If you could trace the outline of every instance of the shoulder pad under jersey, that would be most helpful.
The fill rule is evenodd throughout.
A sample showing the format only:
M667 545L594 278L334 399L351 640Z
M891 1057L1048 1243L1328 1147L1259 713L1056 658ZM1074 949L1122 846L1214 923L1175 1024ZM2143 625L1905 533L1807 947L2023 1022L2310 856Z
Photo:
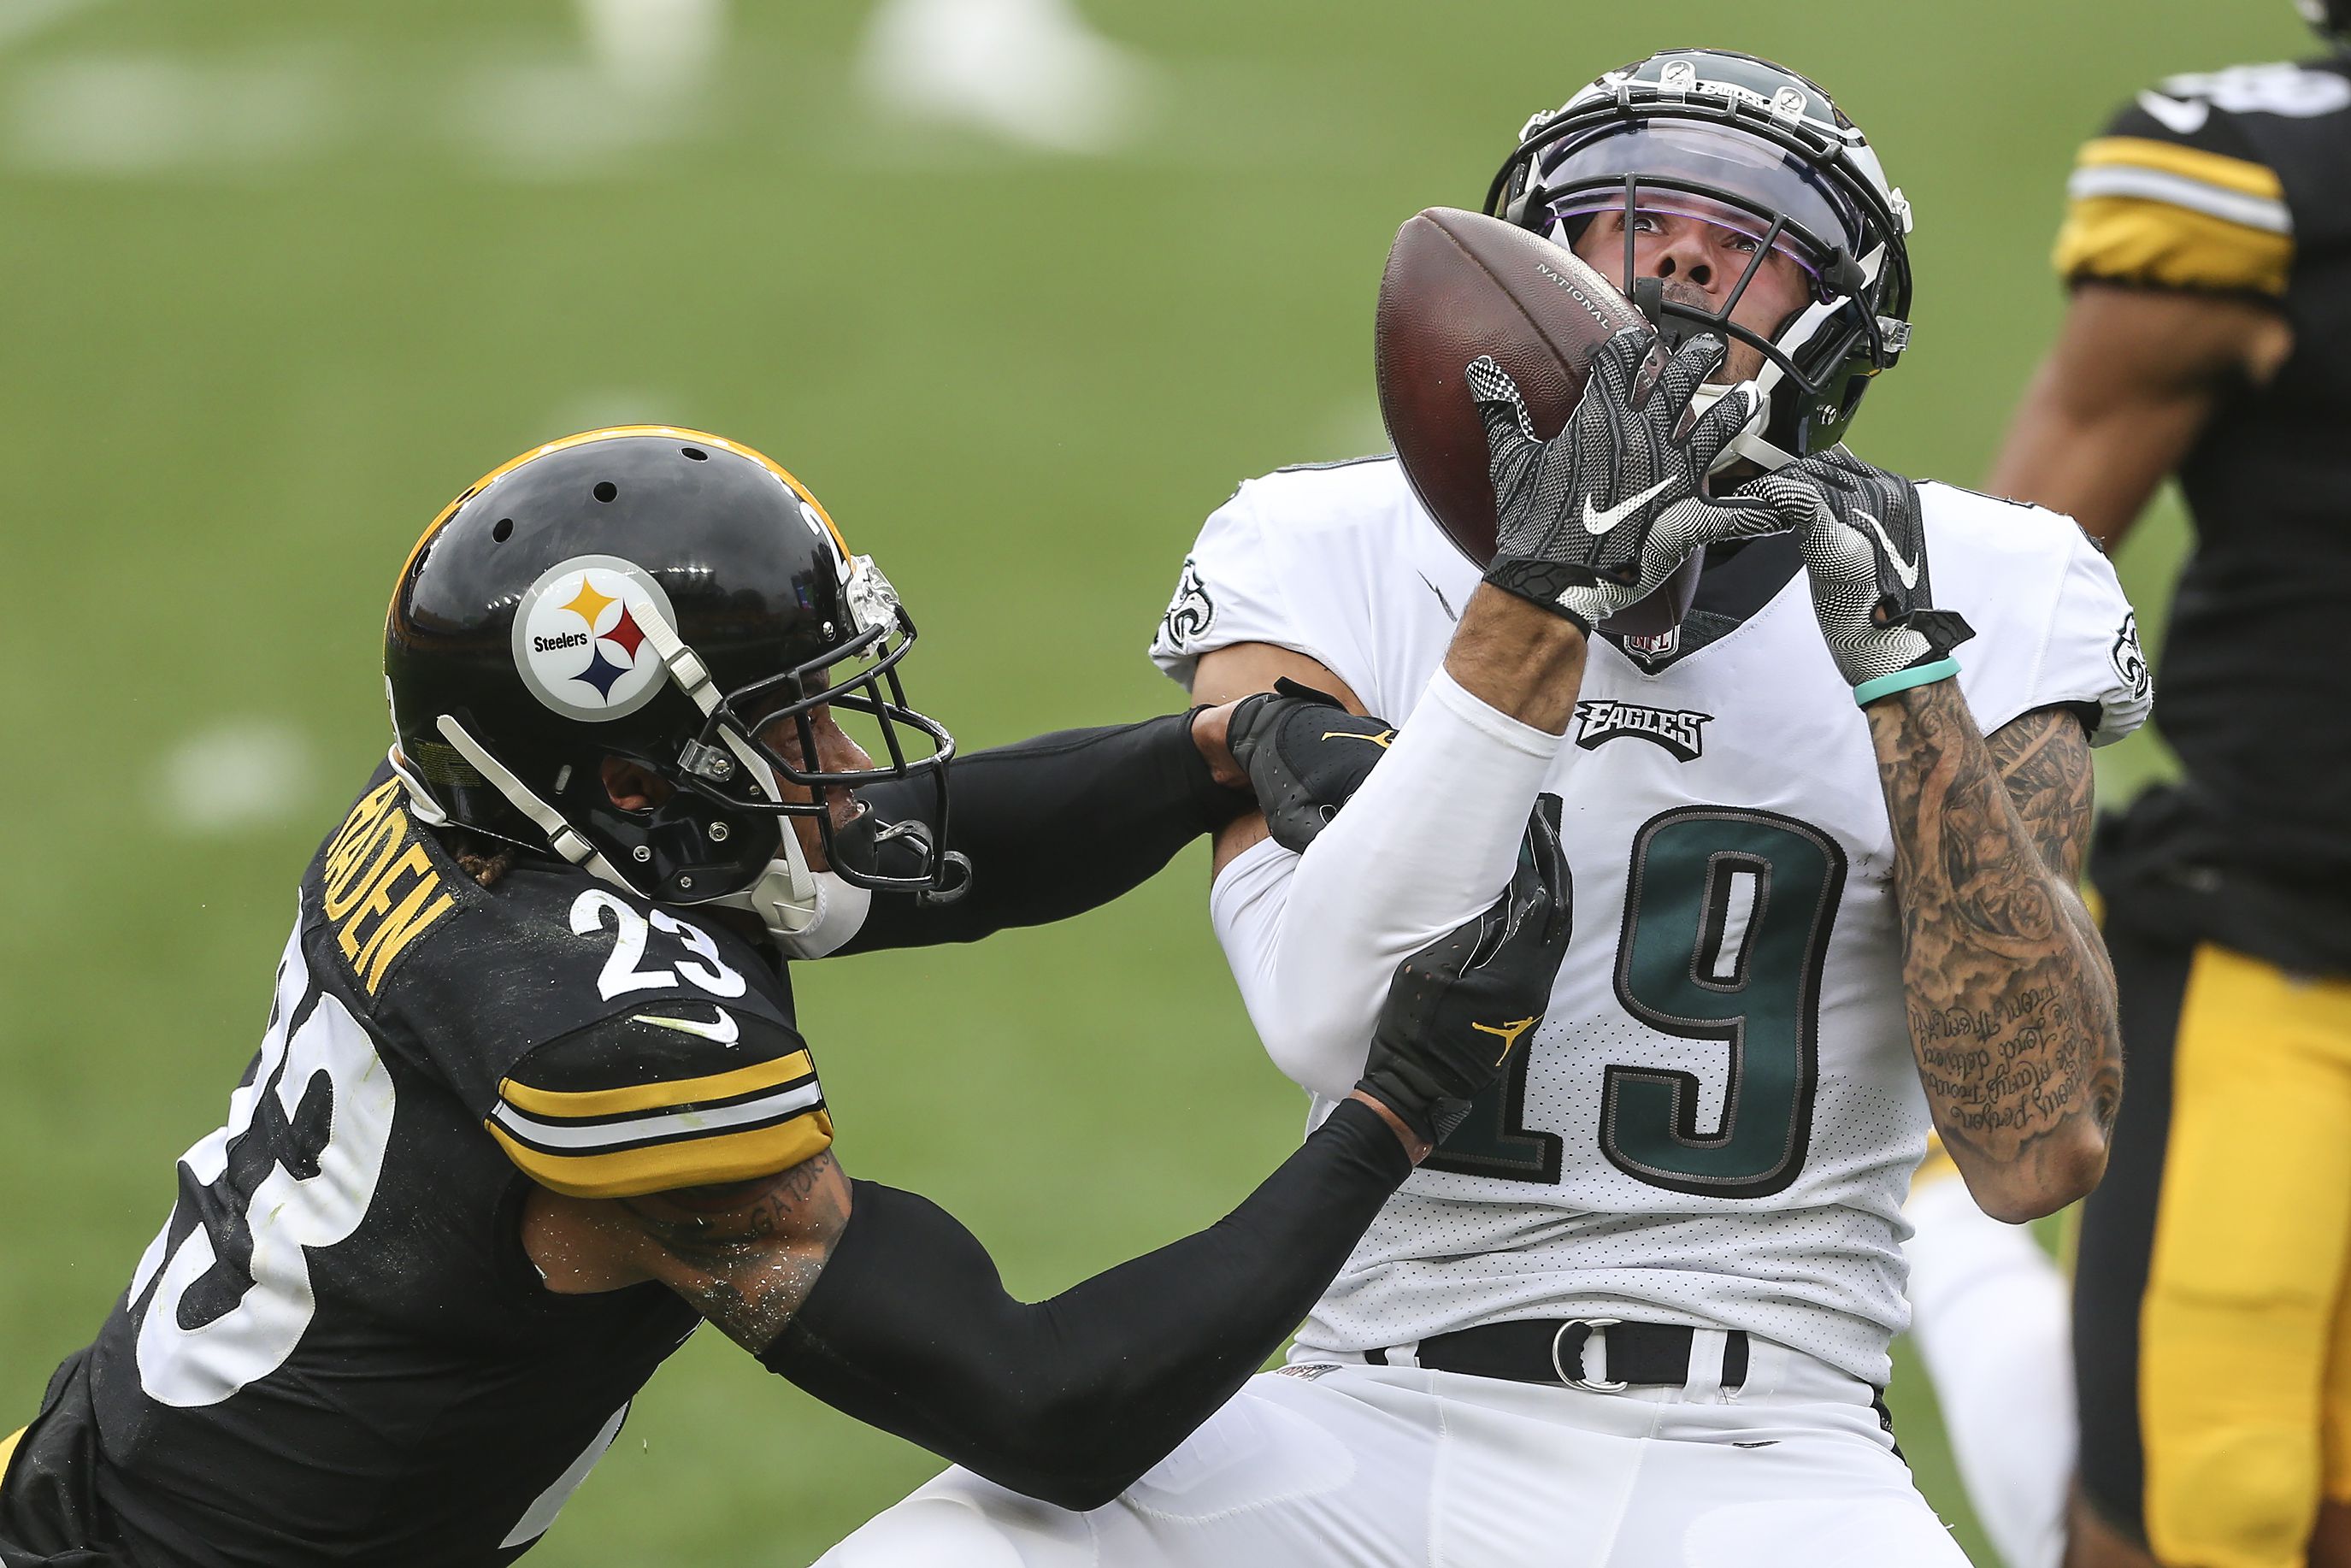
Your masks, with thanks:
M831 1124L809 1050L790 1028L723 1002L671 999L646 1003L536 1049L508 1069L485 1123L518 1169L551 1190L590 1197L624 1197L679 1187L745 1181L798 1166L830 1146Z
M434 834L405 810L396 781L378 780L326 842L302 884L306 940L384 1045L447 1087L528 1175L558 1190L598 1197L743 1179L788 1166L827 1146L831 1128L782 976L758 949L705 911L657 905L559 862L524 857L488 888L478 885Z
M2069 209L2055 248L2055 266L2069 281L2097 280L2188 289L2283 295L2295 252L2297 225L2289 194L2293 171L2277 166L2294 139L2260 131L2341 119L2351 107L2351 80L2325 67L2276 63L2170 78L2141 93L2080 150L2068 186Z

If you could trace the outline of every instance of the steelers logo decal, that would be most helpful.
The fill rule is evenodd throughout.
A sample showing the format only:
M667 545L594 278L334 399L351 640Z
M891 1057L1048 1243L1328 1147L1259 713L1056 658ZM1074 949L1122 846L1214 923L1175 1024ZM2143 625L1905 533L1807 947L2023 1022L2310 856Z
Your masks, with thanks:
M513 625L513 656L525 685L549 709L588 723L616 719L639 710L662 688L667 672L643 630L646 618L654 614L674 628L674 613L660 584L632 562L608 555L573 557L544 572L521 599Z

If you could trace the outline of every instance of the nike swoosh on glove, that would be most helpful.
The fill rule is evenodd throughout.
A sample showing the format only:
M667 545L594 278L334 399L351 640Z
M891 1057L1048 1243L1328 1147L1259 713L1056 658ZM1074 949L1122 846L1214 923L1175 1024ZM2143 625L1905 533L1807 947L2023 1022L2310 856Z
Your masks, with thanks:
M1563 616L1585 631L1655 591L1691 552L1710 542L1782 531L1785 525L1769 505L1750 497L1705 496L1706 477L1725 446L1745 425L1756 407L1752 385L1733 388L1694 422L1687 417L1692 398L1725 356L1721 339L1700 334L1669 358L1646 327L1635 327L1614 335L1595 352L1583 395L1564 427L1551 442L1537 441L1520 390L1490 357L1482 356L1467 367L1466 379L1485 426L1498 518L1497 550L1484 580Z
M1272 692L1255 694L1238 704L1228 723L1228 746L1247 773L1273 839L1284 848L1301 854L1364 780L1396 734L1384 720L1353 715L1330 695L1282 676Z
M1959 673L1952 650L1975 634L1962 615L1934 607L1919 496L1914 481L1863 462L1839 446L1742 485L1739 493L1765 500L1791 521L1797 532L1818 622L1834 659L1861 704Z

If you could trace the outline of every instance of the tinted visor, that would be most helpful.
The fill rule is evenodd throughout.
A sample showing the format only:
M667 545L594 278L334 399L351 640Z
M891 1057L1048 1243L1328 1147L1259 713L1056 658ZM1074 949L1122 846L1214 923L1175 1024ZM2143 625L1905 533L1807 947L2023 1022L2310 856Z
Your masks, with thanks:
M1865 226L1855 206L1807 162L1761 138L1702 122L1650 118L1613 124L1593 136L1548 149L1538 156L1538 200L1551 216L1550 231L1572 238L1598 210L1623 210L1627 178L1637 181L1635 209L1698 218L1764 240L1777 219L1780 232L1771 242L1819 281L1835 250L1857 255L1865 249Z

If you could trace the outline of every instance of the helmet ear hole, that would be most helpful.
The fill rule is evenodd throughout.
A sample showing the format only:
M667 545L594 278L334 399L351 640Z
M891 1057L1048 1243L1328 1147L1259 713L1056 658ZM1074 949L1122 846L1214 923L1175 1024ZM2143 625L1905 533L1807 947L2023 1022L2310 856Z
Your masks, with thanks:
M618 493L617 486L609 480L600 481L594 486L591 493L599 502L609 503L616 499Z
M512 517L502 517L493 526L492 534L494 541L500 543L506 542L512 535L514 525Z

